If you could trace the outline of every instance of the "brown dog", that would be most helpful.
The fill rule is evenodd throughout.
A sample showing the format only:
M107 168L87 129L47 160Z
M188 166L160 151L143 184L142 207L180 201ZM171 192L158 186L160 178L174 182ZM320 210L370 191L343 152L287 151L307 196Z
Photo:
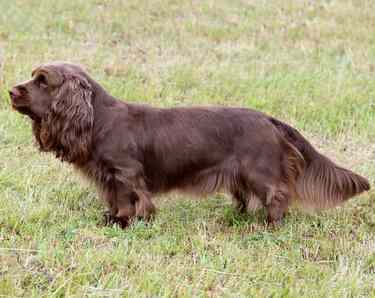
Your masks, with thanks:
M131 218L138 217L147 219L156 211L151 199L152 195L178 189L204 195L223 189L231 194L240 212L260 205L266 209L269 223L277 223L282 219L292 199L314 208L332 207L370 188L369 182L365 178L338 166L315 150L309 142L296 130L288 125L262 113L249 109L240 108L206 107L176 108L164 109L126 103L115 99L77 65L56 62L42 65L32 72L32 79L16 86L10 92L12 106L21 113L28 115L32 120L33 132L41 150L55 153L57 157L72 164L95 182L108 206L111 220L125 227Z

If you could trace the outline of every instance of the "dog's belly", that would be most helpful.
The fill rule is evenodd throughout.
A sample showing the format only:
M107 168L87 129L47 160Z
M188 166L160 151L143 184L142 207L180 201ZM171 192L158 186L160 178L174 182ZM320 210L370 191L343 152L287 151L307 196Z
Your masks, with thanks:
M198 195L212 193L222 189L229 190L231 186L235 183L237 169L239 165L235 159L231 157L227 157L222 160L203 163L189 162L190 163L178 164L174 169L158 168L151 172L146 173L147 179L147 185L151 192L156 193L172 191L180 191L192 193Z

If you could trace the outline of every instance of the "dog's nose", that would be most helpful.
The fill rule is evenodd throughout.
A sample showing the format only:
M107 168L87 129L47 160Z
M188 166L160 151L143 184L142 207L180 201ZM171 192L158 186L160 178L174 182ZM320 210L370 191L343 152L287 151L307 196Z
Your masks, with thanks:
M10 91L9 89L9 93L10 97L15 98L20 96L21 94L21 93L17 87L13 87Z

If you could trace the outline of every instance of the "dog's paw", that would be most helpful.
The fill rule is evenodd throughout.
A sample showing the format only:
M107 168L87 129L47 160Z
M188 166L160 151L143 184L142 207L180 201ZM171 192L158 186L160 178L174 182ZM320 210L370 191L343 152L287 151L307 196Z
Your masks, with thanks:
M266 223L269 228L272 229L277 229L281 227L283 222L282 218L276 219L272 218L269 216L268 215Z
M104 212L102 221L105 226L112 225L115 223L115 218L109 211L105 211L107 212Z
M125 217L117 217L113 215L109 212L108 211L103 214L103 220L104 226L111 226L116 224L120 226L123 229L127 228L129 226L130 222L129 218Z

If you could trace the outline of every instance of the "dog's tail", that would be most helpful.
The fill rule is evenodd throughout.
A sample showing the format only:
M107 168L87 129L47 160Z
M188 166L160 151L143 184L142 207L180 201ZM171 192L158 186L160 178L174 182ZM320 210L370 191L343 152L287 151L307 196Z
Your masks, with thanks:
M269 118L272 123L287 140L290 143L297 148L305 160L305 166L296 181L296 191L298 198L298 203L310 208L317 209L322 209L336 206L354 196L370 189L369 181L365 178L349 170L343 168L337 165L329 159L318 152L314 148L297 130L286 124L274 118Z

